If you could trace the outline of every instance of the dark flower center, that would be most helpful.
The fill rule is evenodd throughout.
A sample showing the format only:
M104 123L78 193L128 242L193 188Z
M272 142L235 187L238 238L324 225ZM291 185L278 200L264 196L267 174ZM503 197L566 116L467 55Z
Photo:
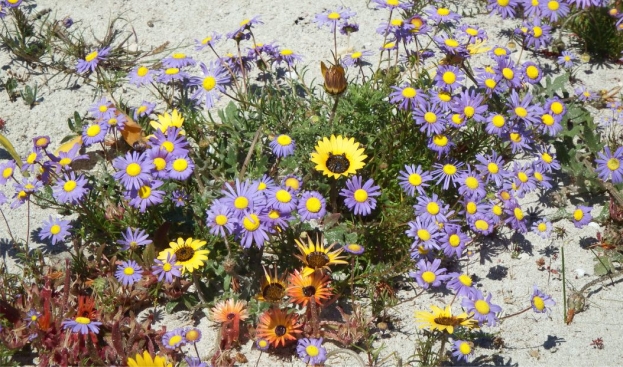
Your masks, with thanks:
M189 260L193 258L195 251L192 247L186 246L185 246L178 248L175 252L175 253L177 261L184 262Z
M278 302L282 299L285 294L285 288L281 284L277 283L271 283L265 286L263 290L262 295L264 299L270 302Z
M435 323L446 326L456 326L460 324L463 320L452 317L439 317L434 319Z
M310 297L316 294L316 288L313 286L307 286L302 289L303 294L307 297Z
M279 337L280 337L286 334L287 330L287 328L286 327L282 325L279 325L275 327L275 334Z
M309 267L314 268L321 268L325 266L330 260L326 253L317 251L311 253L306 256L307 264L308 262Z
M329 171L340 174L345 172L349 170L350 165L349 161L344 153L340 155L335 155L329 152L329 156L326 162L326 166Z
M234 313L231 313L227 314L226 318L229 320L230 320L234 319L235 315Z

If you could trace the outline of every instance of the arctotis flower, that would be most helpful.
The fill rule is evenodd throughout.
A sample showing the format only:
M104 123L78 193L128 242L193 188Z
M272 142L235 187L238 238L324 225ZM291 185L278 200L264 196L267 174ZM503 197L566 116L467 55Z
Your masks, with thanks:
M348 83L345 76L345 72L343 67L339 65L331 65L328 69L324 62L321 62L321 73L324 79L324 87L326 92L332 95L338 95L343 93L347 88Z
M280 345L284 346L290 342L296 340L296 335L302 332L300 329L301 325L297 323L298 319L296 313L288 314L287 312L280 309L271 308L260 316L258 325L256 329L256 335L260 338L266 339L269 343L275 347Z
M144 351L142 354L138 353L134 358L128 357L127 364L130 367L172 367L172 363L167 363L166 357L156 356L152 358L148 351Z
M181 237L175 242L170 242L170 248L164 250L159 253L158 259L166 262L168 254L175 254L177 260L176 265L182 265L182 273L187 272L191 272L203 266L205 261L208 259L209 250L201 249L207 242L190 238L185 240Z
M304 275L297 270L295 270L288 278L289 287L287 289L287 295L291 298L291 302L305 306L311 301L313 295L315 304L320 304L325 300L330 298L332 289L329 285L329 276L318 270L314 271L314 273L308 276Z
M316 164L315 169L323 174L337 179L343 176L347 176L355 173L364 166L363 160L368 157L364 153L364 148L359 148L360 144L352 138L348 139L339 135L337 136L333 135L329 138L325 137L318 142L315 148L315 152L311 153L311 161Z
M419 324L417 328L427 328L432 331L434 330L445 331L451 334L454 332L454 328L460 326L471 328L475 327L477 324L472 320L468 316L465 312L457 316L452 315L451 307L449 305L442 309L433 305L431 307L432 312L418 311L415 314L416 322Z
M301 260L305 264L305 268L302 273L305 275L310 275L317 269L329 270L329 265L343 264L347 264L348 262L344 260L340 255L344 249L340 247L334 251L330 251L337 243L332 244L325 248L322 238L318 239L314 243L309 236L307 246L302 241L296 240L295 241L301 254L295 256Z
M255 297L260 301L275 303L280 302L286 294L286 290L285 273L283 276L279 277L277 273L277 269L274 267L274 275L268 274L271 273L264 268L265 276L261 279L260 288L260 293Z
M246 301L235 300L230 298L226 301L221 301L217 302L215 306L211 310L211 319L216 322L225 323L234 320L244 321L249 317L248 312L246 309Z

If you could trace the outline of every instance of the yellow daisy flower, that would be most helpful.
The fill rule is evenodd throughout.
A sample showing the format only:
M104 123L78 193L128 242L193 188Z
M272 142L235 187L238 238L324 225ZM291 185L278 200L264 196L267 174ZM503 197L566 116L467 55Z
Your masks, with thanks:
M342 264L347 264L348 262L338 255L342 254L343 248L341 247L334 251L330 251L337 243L332 244L325 248L322 237L314 243L308 236L308 244L306 245L302 242L298 240L295 240L301 254L295 256L301 260L305 265L305 267L302 272L302 276L309 276L314 273L316 269L329 269L329 265Z
M340 135L331 135L330 139L325 136L322 140L318 142L315 148L316 152L311 153L311 161L316 163L315 169L330 177L339 178L342 176L347 176L355 173L364 166L363 160L368 157L364 154L364 148L359 148L360 144L352 138L345 138Z
M176 127L181 129L184 119L180 113L175 108L170 115L168 112L163 115L158 115L158 121L151 121L150 124L153 128L159 130L163 133L165 133L169 127ZM185 134L183 130L181 130L181 134Z
M190 272L204 265L204 261L208 259L209 250L199 250L208 242L199 240L193 240L193 238L189 238L185 240L182 238L178 238L177 242L170 242L170 248L164 250L159 253L158 258L159 260L166 261L168 253L176 256L176 265L182 265L182 274L186 271Z
M471 328L477 327L478 323L473 320L471 320L465 312L457 316L453 316L449 305L443 310L438 307L433 305L431 308L433 312L431 313L424 311L417 311L415 314L416 321L421 325L418 325L419 328L428 328L431 330L435 330L446 331L450 334L452 334L455 326L465 326Z
M129 367L172 367L172 363L167 363L166 357L156 356L152 360L152 358L148 351L144 351L142 355L140 353L136 355L134 359L129 357L128 358L127 363Z

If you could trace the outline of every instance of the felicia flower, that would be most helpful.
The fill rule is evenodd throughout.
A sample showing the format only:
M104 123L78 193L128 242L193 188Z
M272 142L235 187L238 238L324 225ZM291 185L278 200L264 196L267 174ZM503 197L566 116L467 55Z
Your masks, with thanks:
M86 186L87 184L87 179L82 175L76 176L75 172L65 173L63 178L58 180L56 185L53 188L53 197L60 203L67 203L75 205L81 202L84 197L89 190Z
M129 286L141 280L142 276L142 269L135 260L130 260L128 261L122 261L117 268L115 275L116 279L120 282L125 286Z
M263 211L259 211L251 208L237 223L235 232L240 240L242 248L250 248L254 242L258 248L262 248L264 242L269 240L268 234L269 228L267 224L268 220L266 217L267 213Z
M360 255L365 251L364 247L358 244L352 243L348 243L350 244L345 244L343 247L344 251L349 253L353 255Z
M173 53L172 55L165 58L161 61L162 65L166 68L181 68L189 66L194 66L197 62L190 57L183 53Z
M467 38L469 43L474 43L484 41L488 39L488 37L485 30L476 26L464 24L459 27L459 31Z
M317 365L321 365L325 362L327 358L326 354L327 354L326 348L322 347L323 338L316 339L310 338L299 339L297 346L297 352L300 358L308 365L316 366Z
M287 312L277 308L271 308L260 315L258 325L256 329L256 335L260 338L266 339L269 343L275 347L280 345L284 346L291 341L296 340L296 335L302 332L300 329L302 325L298 323L298 316L294 313L287 314Z
M554 116L549 112L545 110L542 110L540 116L541 124L538 125L537 128L544 133L551 136L556 136L563 129L561 123L562 117Z
M266 174L264 174L261 178L253 181L252 185L256 186L258 191L265 193L269 190L273 189L277 187L277 185L271 177ZM296 189L290 185L287 185L284 181L282 184L287 187L292 189L294 191L298 191L298 189ZM298 182L298 178L296 181Z
M582 9L593 6L604 6L604 0L568 0L567 2L571 5L575 5L578 9Z
M261 191L258 191L256 184L252 184L247 181L240 182L237 178L235 182L235 187L232 187L229 183L225 183L225 189L221 192L226 196L220 201L231 209L236 217L242 218L248 210L260 205L264 205L264 197Z
M176 349L184 345L186 341L182 332L183 330L181 327L172 331L165 333L162 338L162 343L166 349Z
M486 324L489 326L495 326L497 323L497 319L496 314L502 311L501 307L490 302L492 295L490 292L486 298L485 298L480 290L476 289L475 296L467 298L464 298L461 304L467 311L470 315L473 315L474 319L478 321L480 325Z
M550 234L551 234L552 228L551 222L548 221L544 219L540 219L540 220L534 223L532 227L532 230L538 235L542 238L545 239L549 238Z
M539 313L544 313L551 310L549 308L553 307L557 303L550 297L552 296L547 295L540 291L535 284L533 287L533 293L531 299L531 304L534 312Z
M517 162L514 162L512 171L513 183L517 191L522 195L531 192L537 188L537 184L533 174L533 170L531 164L527 163L523 165Z
M377 9L388 9L392 10L397 9L408 9L410 6L410 4L401 3L399 0L373 0L374 3L377 4Z
M181 133L181 129L174 127L169 127L164 134L161 130L156 130L155 134L151 137L149 141L151 144L152 148L159 148L172 156L187 155L189 151L188 148L189 144L185 136Z
M27 178L23 178L21 183L15 183L14 185L15 191L14 200L11 204L11 209L15 209L25 203L30 197L30 195L34 193L43 187L43 183L39 180L35 178L29 181Z
M175 207L185 207L187 204L190 197L184 190L176 189L178 190L174 190L171 194L171 201L174 203Z
M534 18L533 22L526 22L522 28L528 30L525 34L525 39L527 46L532 47L539 49L547 46L551 41L551 27L546 24L541 24L540 18Z
M356 15L356 12L351 11L349 8L339 7L336 11L332 11L328 10L322 13L316 14L314 20L317 24L319 29L324 26L328 26L331 30L331 32L336 32L336 27L339 22L345 22L350 18Z
M523 152L527 152L533 149L531 145L533 141L531 135L530 131L522 128L518 129L514 129L509 131L505 138L510 142L511 146L511 151L514 153Z
M428 220L424 220L417 216L415 220L408 223L409 229L405 231L408 237L414 238L411 248L412 251L419 246L423 246L426 250L439 249L440 247L438 241L442 235L439 231L439 227L435 222Z
M44 221L39 235L41 239L45 239L50 238L54 246L58 242L63 242L66 237L70 235L69 231L73 228L69 225L70 221L68 220L63 220L49 216L48 221Z
M496 186L501 187L503 183L503 179L507 176L507 171L503 168L505 163L501 156L498 156L497 151L492 151L492 155L485 155L479 154L475 157L480 164L476 164L476 169L478 169L483 176L485 180L485 182L494 181Z
M461 231L459 226L449 225L444 225L444 232L440 240L441 244L441 248L446 256L450 257L455 256L456 258L460 258L463 256L463 252L466 246L471 240L471 238Z
M582 206L580 205L574 210L573 215L573 224L574 224L576 228L581 228L588 224L593 218L590 212L592 209L592 207Z
M504 210L508 217L505 221L507 223L515 230L521 233L526 233L527 231L526 216L524 212L518 204L514 205L510 205L504 208Z
M112 165L118 171L113 174L115 179L120 181L128 190L135 189L140 189L140 187L151 180L149 172L154 167L152 163L147 161L147 155L142 153L132 152L127 152L125 157L118 157L113 160Z
M420 286L424 289L428 289L430 287L439 287L442 281L444 281L451 276L445 274L446 270L445 268L439 268L441 263L441 259L436 259L431 263L424 259L420 259L417 264L418 271L414 273L412 271L410 274L411 277L415 278L419 286Z
M446 287L451 290L455 291L456 297L460 296L464 297L473 298L477 296L476 290L473 286L473 281L471 277L466 274L453 273L449 274L452 278L446 283Z
M134 85L138 87L145 86L149 85L154 82L154 77L159 77L159 72L156 70L150 69L146 66L142 65L138 66L138 65L132 69L128 75L129 77L129 83Z
M209 367L207 363L208 362L203 362L197 357L190 356L186 356L184 359L188 367Z
M265 351L269 349L270 345L270 343L264 338L260 338L256 340L255 344L257 348L261 351Z
M158 179L170 179L170 174L167 168L169 166L171 159L171 155L165 150L157 146L155 146L145 151L147 157L146 161L151 163L153 168L149 172L153 178Z
M153 242L148 238L148 236L144 230L139 228L134 229L130 227L127 227L126 231L121 233L122 239L117 241L116 243L122 245L122 250L136 250L140 246L145 246Z
M106 56L110 53L110 47L105 47L105 48L98 50L93 51L86 55L84 59L79 59L76 66L76 71L80 74L84 73L87 71L95 72L96 67L100 61L105 60Z
M457 340L453 342L452 352L452 356L456 357L457 362L463 361L466 362L473 356L473 342L466 341L462 340Z
M416 125L421 125L420 131L425 132L428 137L437 134L441 134L444 130L447 123L446 116L439 105L428 101L426 104L421 104L416 106L413 112L413 118Z
M528 61L523 63L522 68L522 72L523 80L531 84L535 84L539 83L542 78L543 74L540 68L534 62Z
M355 66L362 67L369 64L365 57L371 57L374 53L368 49L363 51L357 51L344 55L342 61L342 65L348 67Z
M434 78L434 81L437 87L451 91L456 88L460 87L465 77L463 72L457 67L453 65L443 65L437 68L437 72Z
M598 177L605 181L610 179L614 185L623 182L623 166L620 164L623 159L623 147L618 147L613 155L609 147L605 145L604 151L598 153L598 158L594 161L597 165L596 172L598 173Z
M296 145L295 141L288 135L284 134L280 134L272 140L269 144L275 156L280 157L286 157L290 155L294 154L294 150Z
M536 151L537 155L537 159L536 164L544 168L547 172L551 172L554 170L560 169L560 163L556 159L556 154L552 151L552 147L548 146L539 146Z
M374 186L374 182L373 179L369 179L364 183L362 185L363 179L359 176L355 176L346 181L346 188L340 191L341 196L345 197L345 205L356 215L369 215L376 206L376 201L375 197L381 194L379 186Z
M152 266L152 271L153 275L158 277L158 281L162 281L164 280L168 283L172 283L175 279L181 276L181 270L182 266L177 264L176 254L167 253L165 260L155 259L154 260L155 265Z
M564 50L566 51L562 51L561 56L558 57L557 62L558 64L567 69L569 69L576 65L574 64L578 59L577 55L571 51Z
M302 177L292 174L291 174L284 177L281 183L284 186L291 189L295 192L298 192L303 184L303 182Z
M510 18L515 18L515 9L518 5L517 0L489 0L488 8L490 11L494 11L498 13L503 19Z
M104 97L103 97L89 107L88 112L97 120L106 120L112 117L116 114L117 110L114 106L113 103Z
M293 67L295 62L299 62L303 60L302 55L295 53L290 49L282 49L275 55L274 60L274 65L279 65L283 62L285 62L289 68Z
M540 9L543 17L549 18L549 21L553 23L566 16L569 12L569 5L565 1L551 0L549 1L545 1L540 5Z
M26 316L27 317L23 320L27 322L27 327L29 327L34 323L36 323L38 319L41 315L41 313L34 309L32 309L27 312Z
M499 58L494 68L496 75L495 79L505 90L509 88L520 88L521 86L520 73L517 71L516 66L513 61L508 58Z
M424 9L425 12L433 22L437 23L444 22L449 22L458 20L462 17L458 14L445 7L441 7L437 8L433 6L429 6Z
M91 333L98 334L99 332L99 327L103 324L100 322L94 321L89 317L77 316L73 319L67 320L62 321L62 327L65 329L70 329L74 333L78 333L84 335Z
M480 213L477 213L469 219L468 222L470 229L476 233L486 236L493 232L495 227L492 219L488 216Z
M172 67L166 68L158 71L157 82L165 84L171 83L176 81L183 82L186 78L186 80L190 79L190 75L186 72L179 68Z
M398 176L399 183L405 193L410 196L415 196L415 192L417 191L419 195L425 195L425 188L429 186L428 182L432 180L431 174L427 171L423 171L421 165L416 166L414 165L405 165L405 168L399 172L399 178Z
M236 220L230 207L222 202L221 200L215 200L206 212L207 216L206 224L210 229L211 234L223 237L227 236L229 234L233 233Z
M266 193L267 201L266 205L271 208L275 208L284 213L289 213L296 208L297 204L297 198L293 194L292 190L287 188L282 188L278 187L273 189Z
M503 87L498 83L495 71L491 66L486 68L475 68L476 75L476 79L478 87L482 88L487 95L490 96L494 93L497 93L503 90Z
M433 164L434 171L432 171L432 177L437 180L437 184L443 183L443 190L447 190L450 185L457 185L457 180L460 174L459 169L463 166L463 162L457 162L451 161L442 165L438 163Z
M0 184L4 185L7 181L9 178L13 177L13 173L14 173L17 166L14 160L9 160L3 163L0 163Z
M298 202L297 210L302 221L306 221L315 219L318 220L323 218L326 213L326 201L320 193L316 191L307 191L302 193L301 199Z
M195 39L195 50L200 51L201 51L208 47L213 47L217 41L218 42L222 37L222 35L216 32L212 32L211 34L200 40Z
M465 45L449 35L445 33L441 33L433 38L434 40L442 51L450 55L467 56L468 52Z
M238 42L243 39L248 39L250 36L246 31L250 30L252 27L261 24L265 24L261 21L260 16L255 16L252 18L247 18L240 22L239 27L235 30L231 32L226 34L227 39L232 39Z
M182 181L188 179L192 174L194 170L195 166L191 158L185 155L179 155L177 156L172 156L167 168L170 176L173 179L180 180Z
M446 215L451 214L447 212L449 211L449 206L439 199L438 195L433 193L432 198L431 198L424 194L417 198L417 202L414 206L416 216L420 217L426 221L431 221L440 223L444 223L448 221Z
M197 101L203 101L206 109L212 108L225 90L225 86L230 83L230 77L227 70L223 67L221 63L213 62L207 66L203 63L199 63L203 73L203 77L192 79L189 85L198 87L197 91L190 97Z
M459 184L459 194L464 196L469 199L476 200L484 198L486 196L486 192L485 188L477 174L468 167L467 171L463 171L457 179L457 181Z
M103 121L84 125L82 133L82 138L84 146L89 146L97 143L104 142L105 136L108 131L108 125Z
M133 208L139 209L139 213L144 213L147 207L153 206L163 202L163 197L166 193L164 190L155 190L162 186L164 182L157 180L153 180L153 181L145 183L137 189L128 190L125 194L125 198L130 200L129 203Z
M452 111L459 114L463 119L472 119L479 122L484 122L485 120L484 114L488 108L488 104L483 104L484 96L477 93L475 90L471 89L463 91L454 99L451 107Z
M406 111L413 110L417 105L426 103L426 94L420 90L412 87L408 84L404 84L400 87L394 86L391 87L394 91L390 93L390 102L393 103L398 104L398 108Z

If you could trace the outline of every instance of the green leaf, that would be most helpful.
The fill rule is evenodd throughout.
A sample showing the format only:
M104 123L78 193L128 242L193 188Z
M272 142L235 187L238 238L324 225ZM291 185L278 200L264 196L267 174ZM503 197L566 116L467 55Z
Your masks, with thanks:
M595 275L601 276L612 272L614 268L614 267L609 257L605 256L600 256L594 260L598 261L597 262L594 267L594 271Z
M179 302L180 301L170 301L165 305L165 309L168 314L172 314L173 310L178 306Z
M22 162L20 157L16 151L15 150L12 144L4 135L0 134L0 143L8 152L11 156L16 162L19 168L21 169L23 163Z

